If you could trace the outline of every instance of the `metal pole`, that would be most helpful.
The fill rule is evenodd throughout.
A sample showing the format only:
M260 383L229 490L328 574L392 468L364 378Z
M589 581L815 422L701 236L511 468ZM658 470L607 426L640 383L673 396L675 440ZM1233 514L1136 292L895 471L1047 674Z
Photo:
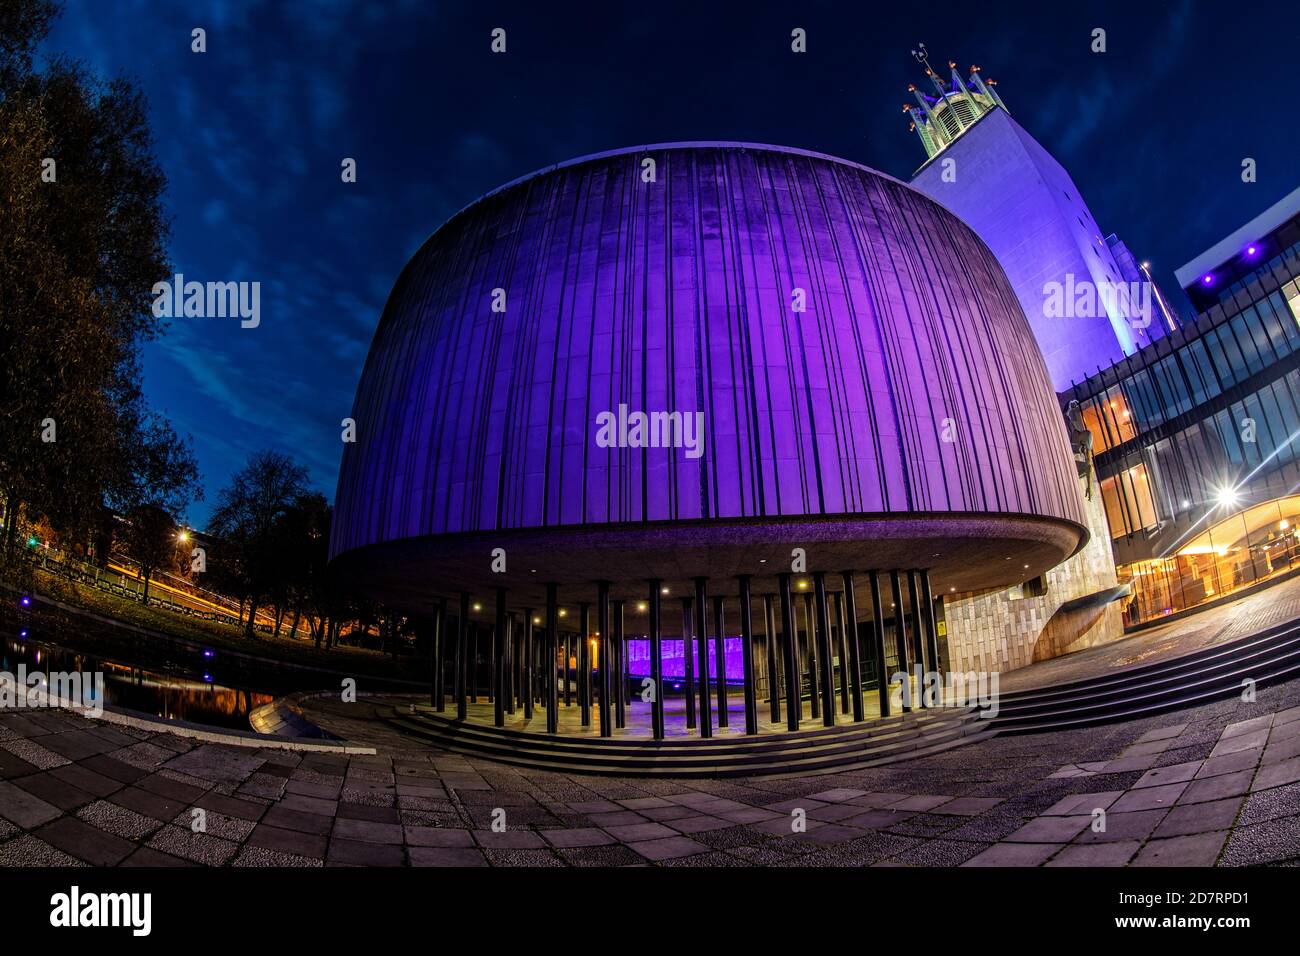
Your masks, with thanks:
M710 672L708 660L707 610L708 606L706 577L696 577L694 581L696 590L695 603L698 662L699 706L699 729L702 738L712 738L712 722L710 692Z
M661 611L661 580L651 578L648 582L648 618L651 678L653 696L651 702L652 737L656 740L661 740L665 737L662 661Z
M778 664L780 653L780 645L776 629L774 599L774 594L763 594L766 647L768 688L771 721L778 724L781 719L780 694Z
M743 667L742 684L744 696L746 734L753 735L758 734L757 697L756 698L752 617L751 580L749 575L740 575L738 579L739 586L740 622Z
M845 571L841 574L843 585L844 619L847 628L846 635L848 645L850 692L854 722L861 722L864 718L864 706L861 676L861 652L857 624L857 616L853 572Z
M781 599L783 632L786 657L787 728L791 731L798 730L802 716L801 685L801 677L793 595L791 589L791 575L784 572L778 575L779 588Z
M824 727L832 727L836 724L834 676L830 634L830 624L824 572L818 571L813 574L816 600L816 609L818 640L818 652L820 657L823 700L822 714Z
M506 658L503 664L505 687L503 693L505 700L505 708L508 715L513 716L515 712L515 689L516 685L515 674L515 664L516 616L514 612L508 612L504 644Z
M889 685L886 669L886 660L884 638L883 613L880 588L879 573L873 569L869 574L869 578L873 615L872 629L873 637L872 641L877 675L880 713L881 717L887 717L891 714Z

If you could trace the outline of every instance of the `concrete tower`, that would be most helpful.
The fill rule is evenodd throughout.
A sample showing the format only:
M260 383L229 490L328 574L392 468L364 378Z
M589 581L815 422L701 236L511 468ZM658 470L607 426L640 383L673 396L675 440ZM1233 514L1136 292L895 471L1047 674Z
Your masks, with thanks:
M911 185L948 208L974 229L999 259L1029 320L1057 391L1066 388L1150 342L1149 326L1160 318L1158 309L1142 307L1146 299L1131 300L1131 287L1104 235L1066 170L1011 116L994 83L981 77L979 67L973 65L964 81L951 60L949 80L943 81L931 66L924 46L912 52L926 73L928 90L908 86L916 102L904 105L928 158L912 177Z

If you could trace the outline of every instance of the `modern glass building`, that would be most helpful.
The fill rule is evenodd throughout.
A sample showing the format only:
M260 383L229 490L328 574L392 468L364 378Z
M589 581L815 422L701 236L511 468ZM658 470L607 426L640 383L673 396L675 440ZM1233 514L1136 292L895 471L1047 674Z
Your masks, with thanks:
M1199 315L1191 322L1060 394L1062 408L1077 400L1094 443L1093 451L1121 578L1133 587L1124 616L1130 625L1198 605L1289 571L1297 562L1300 509L1300 224L1300 194L1298 190L1176 272Z

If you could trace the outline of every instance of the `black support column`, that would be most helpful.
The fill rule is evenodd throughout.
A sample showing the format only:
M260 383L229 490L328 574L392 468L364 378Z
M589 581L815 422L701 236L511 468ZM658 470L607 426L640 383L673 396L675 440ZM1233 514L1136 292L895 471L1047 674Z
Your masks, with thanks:
M652 736L656 740L663 740L665 735L662 659L661 610L661 580L651 578L648 582L648 633L653 697L651 703Z
M932 593L928 570L920 571L922 593L926 619L926 636L932 668L936 674L941 671L937 640L938 636L936 621L935 600Z
M503 664L505 687L503 692L505 699L505 707L507 715L513 716L515 712L515 652L516 616L514 612L508 612L504 643L506 658Z
M506 648L507 626L506 588L499 586L496 590L496 608L495 627L493 635L493 658L492 691L494 706L494 726L505 727L505 709L507 696L506 681Z
M857 623L856 600L854 590L854 579L852 571L842 571L844 619L849 663L850 696L854 722L861 722L864 718L864 706L861 675L861 651Z
M816 606L816 625L818 633L818 649L821 671L822 694L823 698L822 716L824 726L833 727L836 723L836 708L833 663L831 648L830 622L824 572L818 571L813 574Z
M582 727L591 727L592 675L590 648L591 635L590 618L590 603L582 602L579 609L578 666L578 694Z
M851 705L850 694L850 685L848 675L848 662L846 629L840 592L831 592L829 596L831 601L832 631L837 635L836 640L837 654L839 662L840 682L840 713L850 714Z
M535 632L535 625L532 608L525 608L523 613L524 619L524 626L521 638L522 664L522 691L524 716L525 720L532 720L535 695L535 681L536 659L534 642Z
M596 663L599 675L599 731L601 737L611 737L613 733L610 694L612 683L609 678L610 664L609 648L610 644L611 611L609 593L609 581L598 581L598 610L597 625L599 633L599 651Z
M915 570L907 572L911 608L913 620L913 628L917 656L916 660L920 671L917 683L917 703L920 708L926 708L925 685L926 675L930 669L928 653L926 649L926 629L923 621L921 603L919 573Z
M697 725L694 683L694 665L693 661L694 649L693 641L692 600L688 597L683 597L681 601L682 615L683 667L686 720L686 729L694 729Z
M793 593L791 589L791 577L789 573L780 573L778 578L781 601L783 633L786 655L786 676L787 728L793 731L799 728L802 715L801 688L801 675Z
M547 733L552 734L558 733L558 686L556 680L557 630L558 624L557 589L556 583L548 583L546 589L546 635L544 652L547 660L546 674L547 704Z
M437 712L445 712L445 655L447 640L447 600L443 598L439 600L435 616L434 672L433 697L432 704Z
M695 622L698 635L697 651L698 655L697 676L699 691L699 726L701 738L712 738L712 722L710 692L710 673L708 663L708 640L707 617L708 608L707 585L707 577L698 577L694 579L696 593L695 598Z
M754 662L754 641L752 615L751 578L747 575L738 576L739 591L739 602L743 668L744 672L742 682L744 697L746 734L753 735L758 733L756 682Z
M456 685L455 690L458 720L465 720L467 716L466 686L468 647L468 621L470 602L470 595L466 592L460 592L460 607L455 654Z
M899 573L895 570L890 572L891 595L894 605L895 643L899 669L903 676L901 688L902 696L902 709L905 714L913 709L910 673L910 658L905 620L906 614L901 591Z
M878 688L880 715L885 718L891 714L889 684L886 661L883 616L879 575L877 571L873 570L869 572L869 579L873 613L872 630L873 652L878 681Z
M821 693L816 640L816 628L814 608L814 595L810 592L803 592L803 600L806 635L806 653L810 690L810 714L813 719L821 717L820 697Z
M777 636L774 601L775 595L763 594L766 650L767 677L771 719L772 723L780 723L781 717L779 674L780 642Z
M714 617L714 634L715 662L717 673L717 690L718 724L719 730L729 727L727 700L725 652L725 610L723 597L716 595L713 599Z
M626 726L626 683L624 671L625 663L624 624L624 600L613 601L613 631L611 643L611 676L613 683L612 697L615 710L615 726L620 729Z

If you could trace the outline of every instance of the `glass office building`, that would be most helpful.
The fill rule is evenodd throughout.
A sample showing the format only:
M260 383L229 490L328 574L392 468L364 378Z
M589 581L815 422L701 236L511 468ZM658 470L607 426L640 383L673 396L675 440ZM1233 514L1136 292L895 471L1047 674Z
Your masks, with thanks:
M1300 268L1300 195L1297 191L1181 269L1177 277L1198 313L1195 320L1060 394L1062 408L1077 399L1094 442L1093 453L1121 580L1132 585L1124 616L1128 626L1189 608L1288 572L1300 557Z

